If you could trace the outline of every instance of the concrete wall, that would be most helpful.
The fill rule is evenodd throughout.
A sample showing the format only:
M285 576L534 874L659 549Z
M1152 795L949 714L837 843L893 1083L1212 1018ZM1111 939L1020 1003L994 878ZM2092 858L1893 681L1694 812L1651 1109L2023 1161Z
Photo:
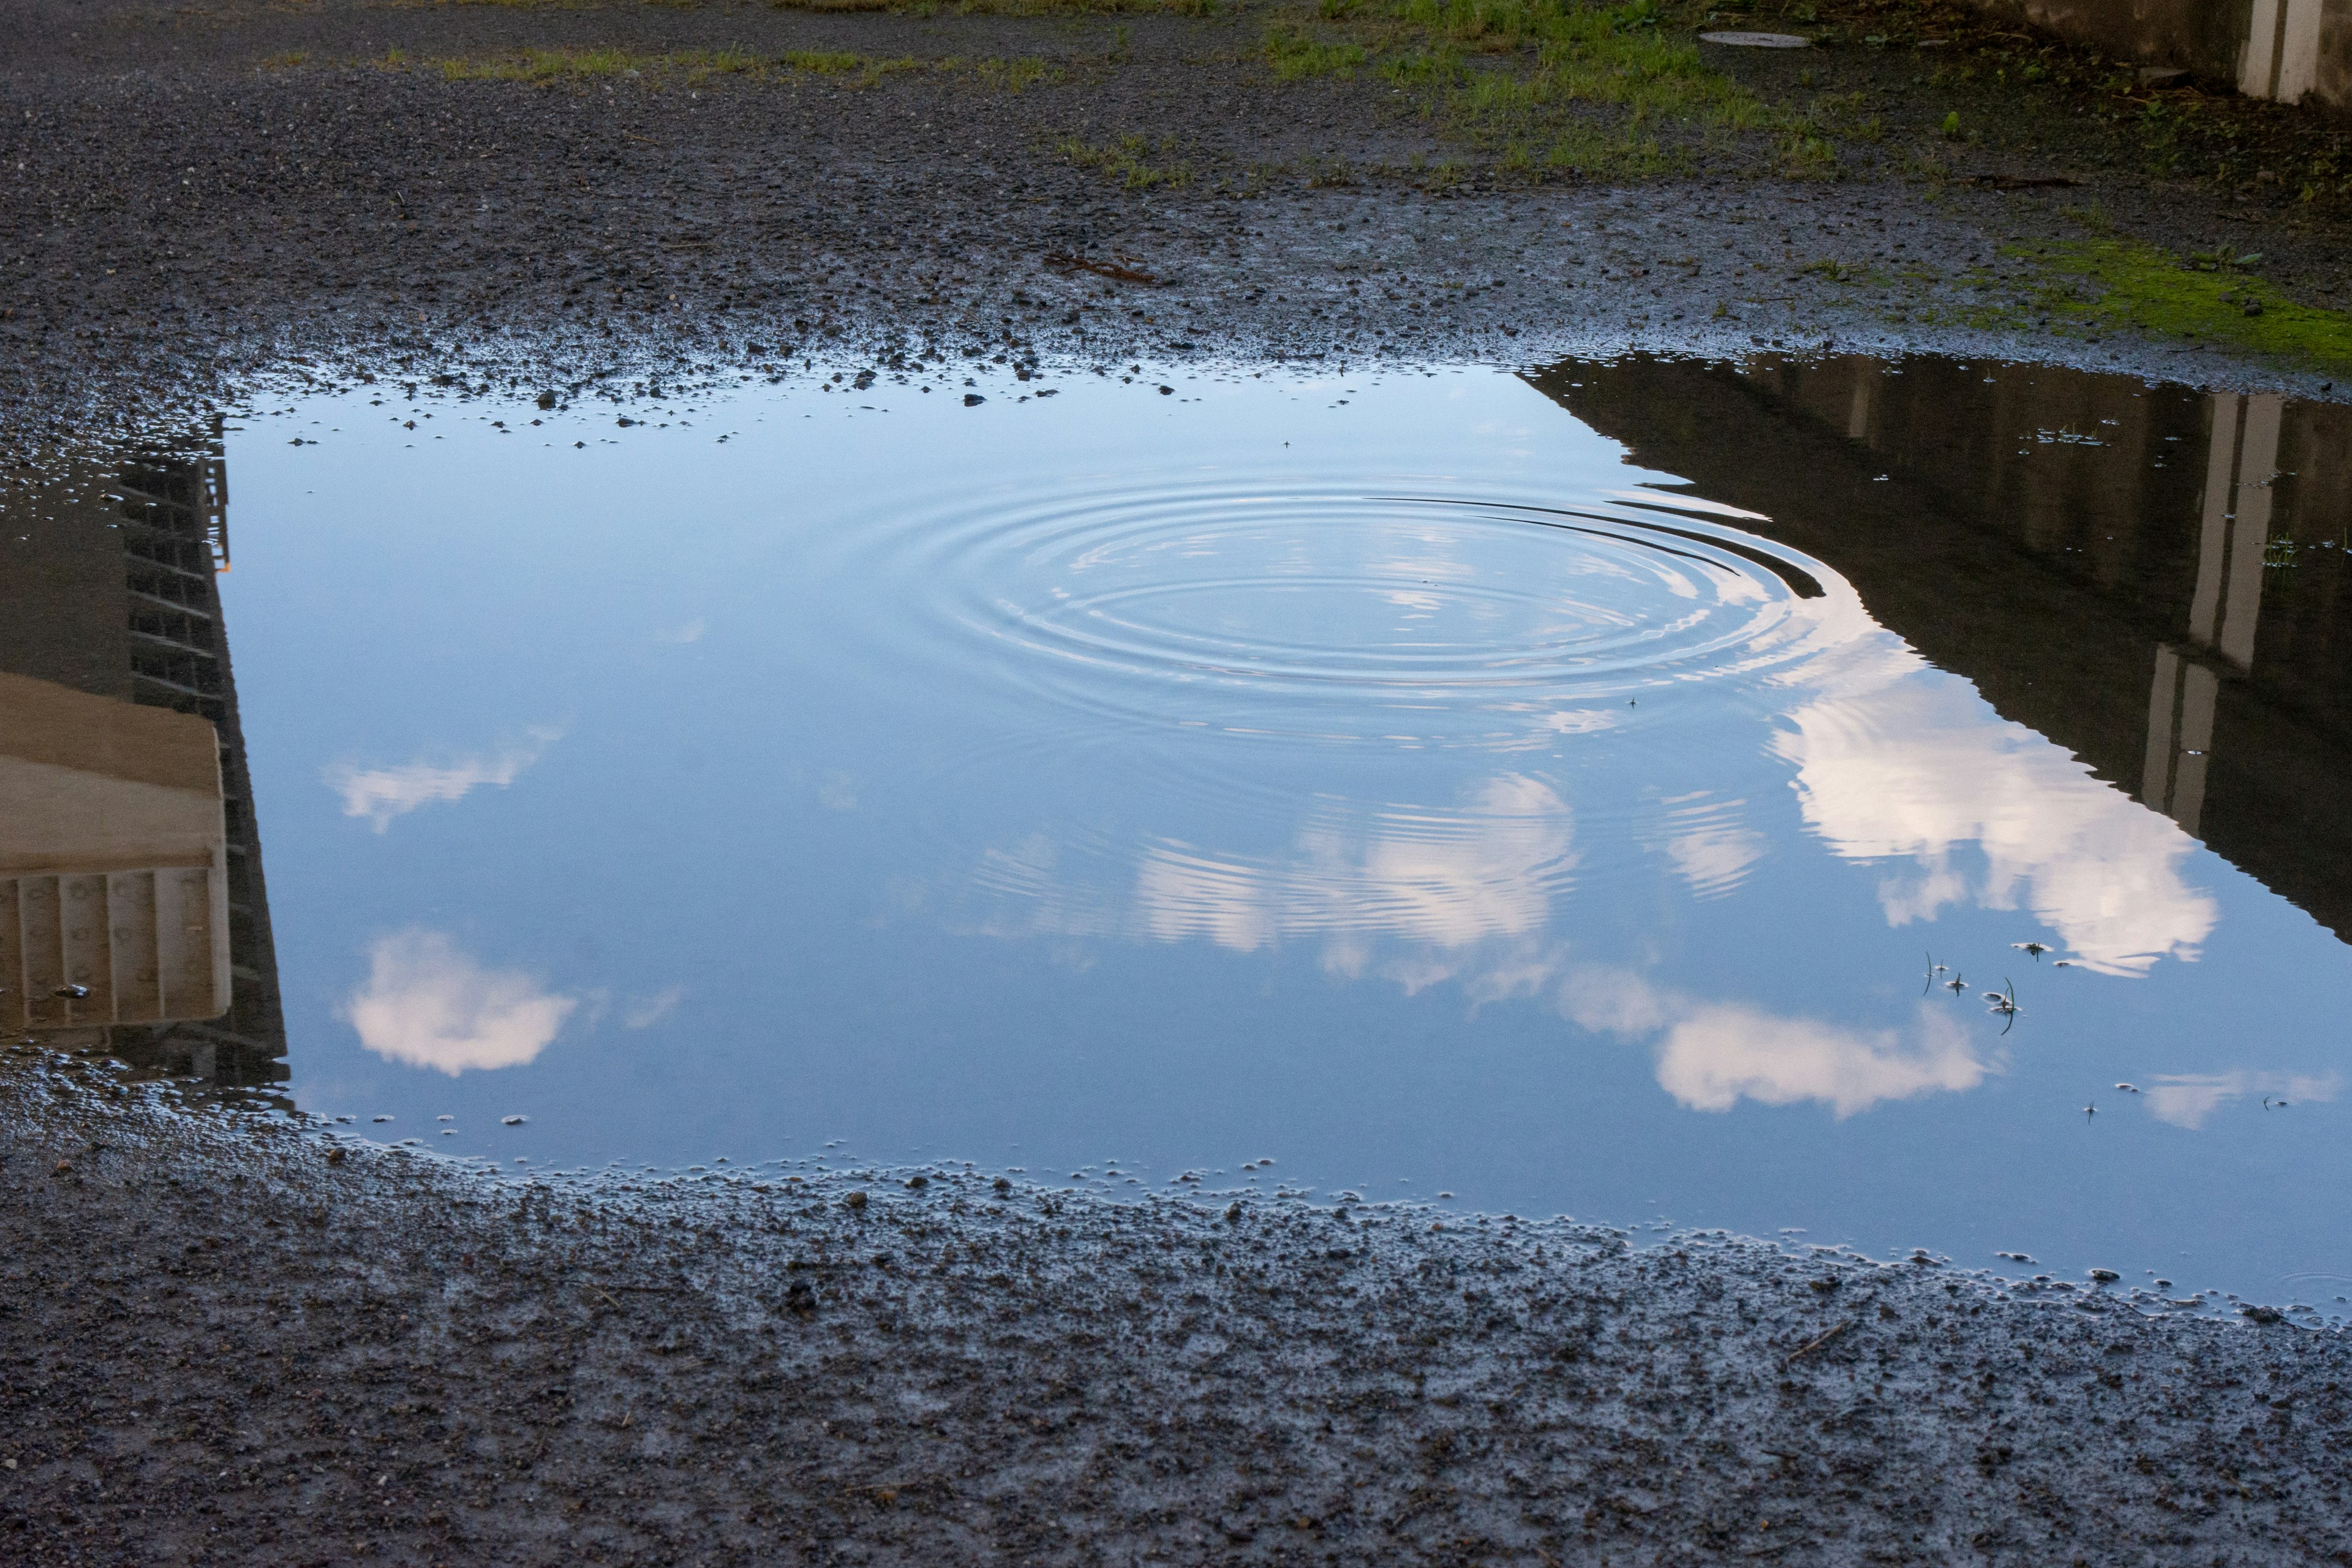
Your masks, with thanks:
M1985 0L1989 9L2022 17L2067 37L2092 42L2112 52L2116 58L2150 66L2184 68L2207 86L2236 88L2251 96L2292 102L2305 100L2352 110L2352 0Z

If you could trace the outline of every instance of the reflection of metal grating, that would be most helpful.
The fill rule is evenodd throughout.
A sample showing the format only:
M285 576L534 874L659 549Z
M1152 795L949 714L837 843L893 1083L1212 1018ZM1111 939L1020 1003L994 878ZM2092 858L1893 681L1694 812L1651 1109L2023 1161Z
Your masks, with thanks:
M225 886L215 872L199 866L85 873L37 871L0 879L0 1013L16 1029L215 1019L227 1010L230 999L230 963Z
M217 459L131 466L124 469L117 483L130 605L131 658L135 700L221 720L226 696L213 576L229 567L225 462Z

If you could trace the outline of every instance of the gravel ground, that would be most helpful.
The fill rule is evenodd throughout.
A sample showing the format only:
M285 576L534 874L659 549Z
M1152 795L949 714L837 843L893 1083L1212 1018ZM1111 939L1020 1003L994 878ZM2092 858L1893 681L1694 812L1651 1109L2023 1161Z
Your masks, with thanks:
M955 1168L825 1173L785 1164L606 1184L506 1179L268 1113L186 1114L162 1090L62 1057L16 1049L0 1094L0 1552L15 1563L2291 1563L2352 1562L2343 1332L2179 1310L2092 1281L2013 1288L1925 1256L1890 1262L1704 1233L1634 1238L1609 1227L1249 1195L1117 1205Z
M2315 389L2319 379L2140 337L2053 338L2017 309L2030 273L2000 244L2084 233L2073 210L2176 247L2263 251L2272 279L2317 303L2347 288L2344 221L2268 185L2247 191L2134 174L2060 101L1989 100L1925 82L1890 53L1811 51L1830 88L1852 88L1891 126L1927 126L1952 101L2017 132L1979 150L1905 133L1850 144L1850 179L1804 182L1759 176L1752 149L1706 147L1686 174L1642 185L1513 183L1445 139L1377 81L1275 80L1255 53L1266 13L1245 5L1221 17L843 14L735 4L140 5L116 0L0 0L0 442L22 452L110 426L199 413L269 371L503 373L551 382L766 358L852 363L898 348L989 346L1083 359L1310 356L1549 360L1632 346L1725 354L1764 344L2044 356L2184 379ZM716 49L850 51L866 59L1040 60L1049 76L1013 92L973 66L900 71L861 89L855 75L794 69L694 82L674 68L551 84L448 79L433 63L595 45L678 58ZM1133 135L1151 168L1184 167L1191 183L1140 187L1066 151ZM1906 177L1931 154L1958 173L2072 173L2076 187L2008 191ZM1796 94L1797 68L1766 52L1718 53L1768 99ZM1151 281L1050 264L1073 254ZM1993 326L1923 328L1967 315Z

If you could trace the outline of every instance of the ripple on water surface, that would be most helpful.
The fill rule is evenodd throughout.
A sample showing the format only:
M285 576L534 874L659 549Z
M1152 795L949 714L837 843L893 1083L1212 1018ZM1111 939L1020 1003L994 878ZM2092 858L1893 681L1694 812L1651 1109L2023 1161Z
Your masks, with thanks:
M900 584L916 616L887 614L866 631L924 640L928 668L1011 681L1100 720L1213 727L1238 735L1467 747L1522 746L1606 721L1599 710L1668 684L1759 677L1802 655L1821 630L1822 567L1721 520L1672 514L1597 494L1575 510L1504 498L1366 493L1365 489L1247 483L1225 473L1214 480L974 499L903 508L844 564L877 609L876 583Z

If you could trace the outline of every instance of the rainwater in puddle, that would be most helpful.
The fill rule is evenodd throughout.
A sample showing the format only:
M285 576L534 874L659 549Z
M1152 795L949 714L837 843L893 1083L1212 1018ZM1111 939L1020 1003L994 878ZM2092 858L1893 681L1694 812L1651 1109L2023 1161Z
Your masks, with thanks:
M1056 374L982 388L765 386L657 405L417 402L375 388L232 416L218 462L89 460L5 530L6 942L33 1037L282 1087L299 1107L509 1169L961 1162L1116 1192L1264 1189L1740 1230L1986 1266L2335 1304L2352 1289L2343 1060L2352 874L2345 533L2352 525L2347 411L2019 366L1840 359L1721 365L1633 359L1538 373ZM190 719L220 726L227 826L210 831Z

